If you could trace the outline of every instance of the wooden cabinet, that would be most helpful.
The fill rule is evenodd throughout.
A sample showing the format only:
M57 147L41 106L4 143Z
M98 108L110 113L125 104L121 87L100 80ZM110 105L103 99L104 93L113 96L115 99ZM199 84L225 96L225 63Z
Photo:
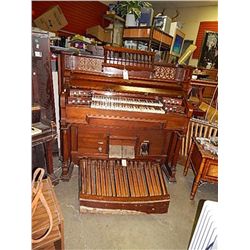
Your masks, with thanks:
M53 170L53 165L52 150L54 142L56 138L56 130L54 125L55 119L54 99L50 56L49 37L48 32L39 32L33 31L32 34L32 169L36 169L38 167L42 167L46 168L48 174L52 177L52 181L56 180Z
M41 111L41 119L49 121L55 121L54 100L52 78L52 74L50 58L50 45L48 32L37 32L33 31L32 34L32 106L40 107Z
M190 196L190 199L194 199L194 197L198 188L199 182L204 181L212 183L217 183L218 181L218 157L210 152L204 149L200 143L194 138L193 139L193 140L189 153L185 166L184 173L184 175L187 175L188 169L191 164L191 166L194 172L195 176Z

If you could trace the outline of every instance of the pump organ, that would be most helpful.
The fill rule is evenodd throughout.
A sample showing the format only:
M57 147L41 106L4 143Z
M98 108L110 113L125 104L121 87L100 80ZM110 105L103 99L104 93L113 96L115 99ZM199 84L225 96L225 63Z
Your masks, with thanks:
M154 64L154 53L121 48L105 47L105 57L83 56L76 56L64 54L59 55L61 84L60 89L61 132L63 164L62 178L67 181L70 177L73 163L78 164L81 158L92 157L103 160L112 158L131 159L140 161L159 162L171 182L175 180L176 165L182 138L186 132L189 120L192 115L192 110L185 98L188 90L193 68L181 66ZM128 72L128 80L124 75L124 71Z

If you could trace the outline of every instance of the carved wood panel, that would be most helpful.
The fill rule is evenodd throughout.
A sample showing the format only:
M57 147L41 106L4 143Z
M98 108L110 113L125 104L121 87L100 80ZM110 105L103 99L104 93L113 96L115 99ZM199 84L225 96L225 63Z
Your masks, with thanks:
M75 70L79 70L95 72L102 72L102 67L103 59L94 58L86 57L75 57Z
M170 67L156 66L155 64L154 68L155 70L153 78L160 79L175 80L176 72L176 68Z

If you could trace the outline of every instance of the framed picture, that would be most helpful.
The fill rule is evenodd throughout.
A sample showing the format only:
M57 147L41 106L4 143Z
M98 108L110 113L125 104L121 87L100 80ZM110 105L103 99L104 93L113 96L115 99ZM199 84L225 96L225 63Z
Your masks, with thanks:
M171 50L171 54L177 57L179 57L181 54L181 52L185 36L185 34L179 30L177 28L175 34L175 35L173 39Z
M198 67L203 67L209 69L215 68L216 70L218 67L218 32L208 31L207 30L204 34L203 42L202 46L201 55L198 63Z

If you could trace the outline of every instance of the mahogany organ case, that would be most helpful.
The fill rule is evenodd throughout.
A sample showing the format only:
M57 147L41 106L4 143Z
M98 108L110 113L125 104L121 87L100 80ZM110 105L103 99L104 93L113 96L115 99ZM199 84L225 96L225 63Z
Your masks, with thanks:
M62 179L69 180L72 170L73 163L80 165L80 160L90 158L102 160L121 159L148 162L157 162L170 181L174 182L177 162L182 138L186 132L189 120L192 115L192 110L186 99L193 68L186 66L179 66L154 63L154 53L150 52L107 46L104 50L104 57L90 56L77 56L66 54L59 54L60 78L61 83L60 91L61 133L63 164Z

